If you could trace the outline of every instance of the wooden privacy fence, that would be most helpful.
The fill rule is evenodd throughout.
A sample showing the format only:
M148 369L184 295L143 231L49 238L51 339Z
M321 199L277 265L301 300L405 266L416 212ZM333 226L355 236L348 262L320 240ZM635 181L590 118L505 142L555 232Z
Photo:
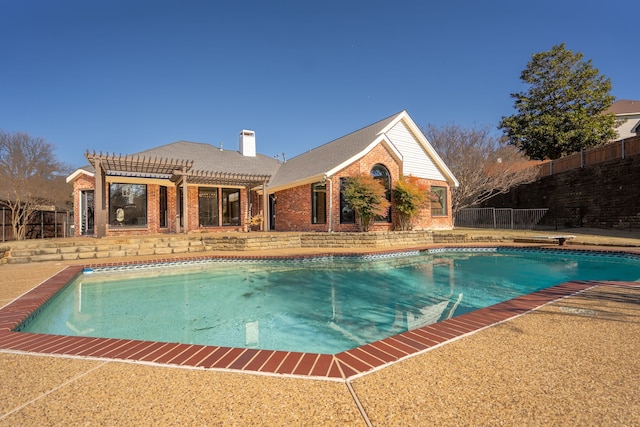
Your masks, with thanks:
M454 226L459 227L484 228L503 229L515 229L528 230L534 228L547 212L549 208L527 209L497 208L466 208L456 212L454 219Z
M71 236L71 226L72 224L70 212L64 211L48 211L42 210L34 213L27 224L25 237L26 239L47 238L67 237ZM15 240L11 223L11 211L4 207L0 209L0 242Z
M538 170L538 177L548 176L566 171L617 159L621 159L640 154L640 136L624 139L605 145L582 151L559 159L546 161L537 166Z

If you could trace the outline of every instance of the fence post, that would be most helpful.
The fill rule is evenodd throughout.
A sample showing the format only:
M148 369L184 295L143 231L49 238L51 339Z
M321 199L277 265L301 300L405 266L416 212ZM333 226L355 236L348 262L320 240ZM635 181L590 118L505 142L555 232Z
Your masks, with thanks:
M41 210L41 239L44 239L44 211Z
M622 139L621 141L622 155L622 159L625 159L625 139Z
M581 166L579 167L584 168L584 150L581 150L580 153Z
M549 165L550 166L549 170L549 174L550 176L553 175L553 160L550 160Z
M5 209L3 206L2 211L2 242L6 241L5 240Z
M497 226L496 221L496 213L495 208L492 208L493 222L493 227L495 230Z

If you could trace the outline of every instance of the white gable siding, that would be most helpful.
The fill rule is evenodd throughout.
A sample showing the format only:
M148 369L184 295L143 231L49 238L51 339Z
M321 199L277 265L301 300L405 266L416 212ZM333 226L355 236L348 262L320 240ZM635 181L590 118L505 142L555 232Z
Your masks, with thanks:
M636 134L631 132L633 128L637 125L640 120L640 113L637 114L619 115L618 116L619 119L626 119L626 121L616 128L618 136L619 137L615 139L621 139L636 136Z
M412 133L402 121L401 121L390 130L386 134L389 139L397 148L403 158L403 174L406 176L410 175L421 178L446 181L446 179L435 165L422 146L416 139Z

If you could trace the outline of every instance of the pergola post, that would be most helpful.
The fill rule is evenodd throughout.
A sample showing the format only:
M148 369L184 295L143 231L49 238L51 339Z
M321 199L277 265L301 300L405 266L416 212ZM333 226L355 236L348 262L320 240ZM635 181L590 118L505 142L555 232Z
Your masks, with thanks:
M106 236L107 211L106 200L106 177L99 159L95 164L95 204L94 219L96 230L96 237L101 238Z
M176 213L175 217L176 223L176 232L178 235L181 231L180 219L181 213L180 214L181 208L180 210L181 204L180 206L181 201L180 194L180 183L181 185L180 181L176 182L176 195L175 193L176 201Z
M262 198L263 206L262 212L261 231L265 231L266 229L266 224L268 216L268 202L267 204L268 198L266 186L267 184L266 180L263 184Z
M184 173L182 177L182 183L183 193L182 204L183 226L183 233L186 234L188 233L188 224L189 220L188 207L188 195L187 180L186 171L183 171Z

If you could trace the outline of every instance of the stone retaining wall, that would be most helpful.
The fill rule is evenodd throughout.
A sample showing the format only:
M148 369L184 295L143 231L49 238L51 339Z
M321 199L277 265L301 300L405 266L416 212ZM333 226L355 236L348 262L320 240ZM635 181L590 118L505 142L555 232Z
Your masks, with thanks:
M177 254L187 254L208 251L268 251L280 249L313 248L373 248L388 248L405 246L416 247L432 244L436 241L443 243L463 243L466 239L459 236L434 239L434 231L407 231L403 232L338 233L240 233L232 235L225 234L201 236L196 235L161 237L148 237L113 239L92 239L56 240L12 242L1 262L20 263L51 261L65 261Z
M519 186L508 193L496 196L486 203L485 207L536 208L550 208L538 225L560 227L587 227L607 229L632 230L640 230L640 154L632 157L610 161L541 178L532 183Z

